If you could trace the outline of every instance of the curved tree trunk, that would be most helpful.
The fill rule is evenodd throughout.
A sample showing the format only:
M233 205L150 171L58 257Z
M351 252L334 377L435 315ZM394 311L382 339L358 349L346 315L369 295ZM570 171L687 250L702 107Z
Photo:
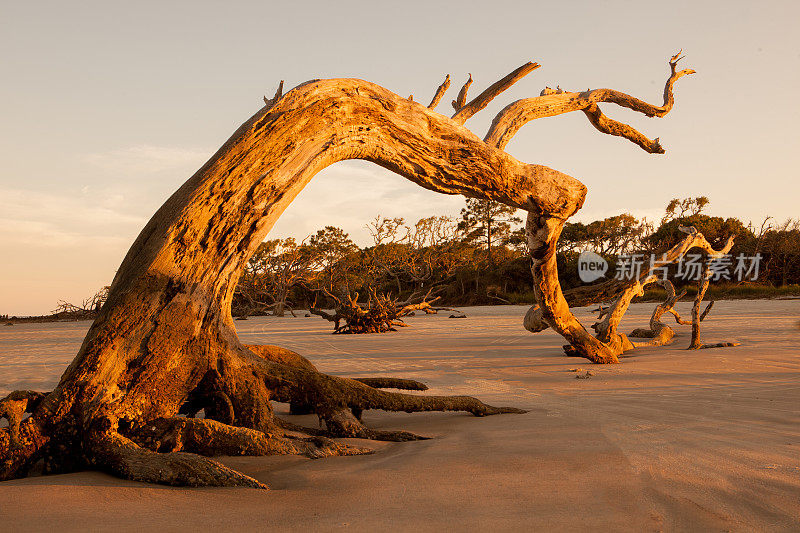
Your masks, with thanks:
M132 479L173 484L261 485L217 463L189 453L303 453L310 455L361 452L335 443L284 438L281 422L273 416L270 400L310 405L326 421L329 435L408 439L408 434L384 435L361 426L349 410L377 409L411 411L462 410L481 415L517 411L491 407L468 397L424 397L387 393L355 381L322 375L296 354L288 361L281 349L245 347L237 338L229 308L240 272L281 213L316 173L336 161L357 158L373 161L429 189L444 193L495 199L520 208L567 217L580 208L586 189L579 181L544 166L526 164L485 143L455 121L366 81L349 79L312 81L272 100L234 133L224 146L159 209L132 246L112 283L107 301L55 390L36 401L3 400L11 426L0 431L0 479L24 476L38 461L46 472L62 472L92 466ZM176 419L182 408L193 414L202 408L212 421ZM216 450L207 441L212 437L228 444ZM24 410L34 411L31 417L19 423Z
M599 130L628 138L655 153L662 148L629 127L605 118L597 108L597 102L608 101L658 117L672 108L672 82L689 71L675 72L675 57L663 107L655 107L618 92L559 93L513 104L499 114L483 142L462 124L520 78L539 66L533 62L522 66L466 103L468 80L453 103L456 112L451 119L369 82L352 79L310 81L281 96L282 89L234 133L224 146L159 209L137 238L116 274L105 303L76 356L52 393L18 391L0 401L0 413L10 424L0 430L0 480L23 476L33 469L59 473L93 467L130 479L178 485L240 485L264 488L257 481L205 457L222 454L302 454L311 457L369 452L333 442L314 430L298 428L274 416L270 401L286 402L317 413L326 426L325 435L404 441L420 437L407 433L370 430L359 422L363 409L415 412L437 410L468 411L478 416L520 411L489 406L473 398L408 395L380 390L385 381L358 381L324 375L300 355L275 346L245 346L237 337L229 308L241 271L282 212L316 173L335 162L356 158L374 162L436 192L495 200L527 211L536 294L548 324L600 362L616 361L616 348L589 335L570 312L558 282L554 251L563 223L582 206L587 188L575 179L545 166L521 163L502 150L510 138L529 119L581 109ZM286 428L305 431L310 437L298 438L283 433ZM445 79L430 107L440 100L449 82ZM408 382L395 381L389 385L408 389ZM206 418L191 418L203 410Z

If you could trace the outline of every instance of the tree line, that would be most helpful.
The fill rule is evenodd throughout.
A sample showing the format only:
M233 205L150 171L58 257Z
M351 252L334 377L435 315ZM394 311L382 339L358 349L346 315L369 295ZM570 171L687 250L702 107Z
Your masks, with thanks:
M410 224L402 218L377 217L368 224L371 243L358 247L341 227L327 226L299 242L291 237L266 240L251 258L239 282L233 302L233 316L272 314L280 316L299 308L322 307L343 296L377 294L401 298L429 291L439 296L441 303L449 305L473 305L533 302L533 290L524 230L515 209L491 200L467 199L459 217L431 216ZM686 235L679 228L694 226L716 247L733 235L736 241L730 255L760 256L758 280L729 280L730 285L755 284L765 287L783 287L800 283L800 220L792 219L778 223L767 217L757 228L734 217L711 216L705 213L710 199L702 197L671 200L658 224L625 213L588 223L566 223L558 244L559 275L564 289L582 285L578 275L578 259L581 251L593 251L608 261L610 277L623 256L637 254L646 257L671 248Z

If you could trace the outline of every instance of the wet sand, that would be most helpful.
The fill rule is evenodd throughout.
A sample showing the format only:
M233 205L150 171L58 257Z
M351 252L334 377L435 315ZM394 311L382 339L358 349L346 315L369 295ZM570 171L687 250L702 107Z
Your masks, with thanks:
M411 327L387 335L331 336L329 322L314 318L257 318L237 323L241 339L248 343L279 344L309 357L322 371L343 376L399 376L427 382L432 394L472 394L490 403L528 408L528 414L477 418L461 413L365 413L365 422L373 427L404 429L435 438L406 444L351 440L375 448L375 455L312 460L296 457L221 458L224 463L267 483L273 490L164 487L124 481L95 471L0 482L0 530L226 530L478 530L704 530L800 530L800 301L720 301L704 324L703 341L740 341L741 347L687 352L689 327L677 326L678 335L672 347L635 350L621 365L601 366L561 355L562 338L548 331L533 336L521 328L524 306L465 308L468 320L452 320L445 315L410 317ZM0 325L0 396L18 388L51 389L76 352L89 323ZM634 304L622 331L646 325L654 304ZM316 417L290 417L299 424L316 425ZM589 379L575 379L575 367L594 373ZM591 313L580 309L578 316L590 325ZM680 303L678 309L688 315L689 303Z

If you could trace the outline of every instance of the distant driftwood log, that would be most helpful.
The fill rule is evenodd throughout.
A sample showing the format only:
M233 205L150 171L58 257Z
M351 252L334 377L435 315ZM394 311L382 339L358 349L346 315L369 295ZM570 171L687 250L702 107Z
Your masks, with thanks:
M440 311L459 311L446 307L436 307L432 305L441 297L432 297L433 290L429 290L425 295L419 292L412 294L407 300L401 301L388 295L378 294L371 290L367 301L363 303L358 302L359 294L338 297L325 290L326 295L336 303L332 312L323 309L316 306L316 302L310 309L310 313L321 317L335 324L333 334L351 334L384 333L391 331L396 331L396 327L408 327L402 318L411 316L417 311L421 311L427 314L436 314Z

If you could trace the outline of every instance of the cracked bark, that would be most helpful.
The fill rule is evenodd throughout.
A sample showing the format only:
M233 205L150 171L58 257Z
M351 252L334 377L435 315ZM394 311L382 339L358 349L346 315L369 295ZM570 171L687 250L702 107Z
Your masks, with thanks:
M409 440L404 432L374 432L349 419L345 425L342 413L374 409L397 411L462 410L478 416L521 411L511 408L496 408L469 397L415 396L376 389L363 382L323 375L300 356L278 348L245 346L237 338L229 305L239 276L248 259L284 209L317 172L338 161L357 158L375 162L433 191L499 200L518 207L570 215L582 203L584 188L578 181L547 167L523 163L484 142L458 123L376 85L359 80L313 80L283 94L280 88L261 110L241 126L213 157L164 203L143 230L127 254L111 286L108 299L90 329L78 353L54 390L46 394L14 393L0 402L0 409L11 425L0 430L0 480L25 476L31 469L52 473L94 468L131 479L167 484L263 486L205 456L221 453L300 453L311 456L362 453L361 449L319 441L298 441L285 436L284 424L273 415L271 400L311 406L326 424L328 436L364 435L372 438ZM202 408L208 418L179 423L174 420L181 411L197 413ZM161 445L148 445L147 428L162 430ZM21 421L25 409L33 414Z
M77 355L50 393L16 392L0 401L0 411L10 424L0 430L0 479L20 478L35 469L52 474L94 468L130 479L165 484L264 487L262 483L208 458L220 454L300 454L310 457L367 453L366 449L332 442L323 438L340 436L409 441L421 437L401 431L375 431L358 420L364 409L395 411L464 411L477 416L522 412L514 408L489 406L472 397L422 396L380 390L377 385L416 386L407 382L360 381L325 375L299 354L278 347L242 345L236 334L229 308L239 276L253 252L291 201L320 170L339 161L356 158L374 162L428 189L442 193L494 200L529 211L528 227L536 292L546 322L574 344L590 347L593 360L613 363L617 356L608 345L590 336L571 314L556 278L554 247L565 220L583 206L587 188L576 179L545 166L520 162L501 149L514 133L529 119L558 113L530 111L540 104L515 106L500 113L483 141L461 124L533 67L527 63L467 104L468 80L454 102L457 121L369 82L354 79L312 80L283 94L283 86L156 212L129 250L112 283L106 303L89 330ZM566 110L588 110L599 101L608 101L658 117L672 106L671 85L680 75L673 66L660 109L614 91L546 100ZM270 402L284 402L316 412L326 430L304 430L310 437L300 438L285 433L304 429L276 417ZM637 141L628 128L607 131ZM432 102L437 103L447 88L447 81Z

